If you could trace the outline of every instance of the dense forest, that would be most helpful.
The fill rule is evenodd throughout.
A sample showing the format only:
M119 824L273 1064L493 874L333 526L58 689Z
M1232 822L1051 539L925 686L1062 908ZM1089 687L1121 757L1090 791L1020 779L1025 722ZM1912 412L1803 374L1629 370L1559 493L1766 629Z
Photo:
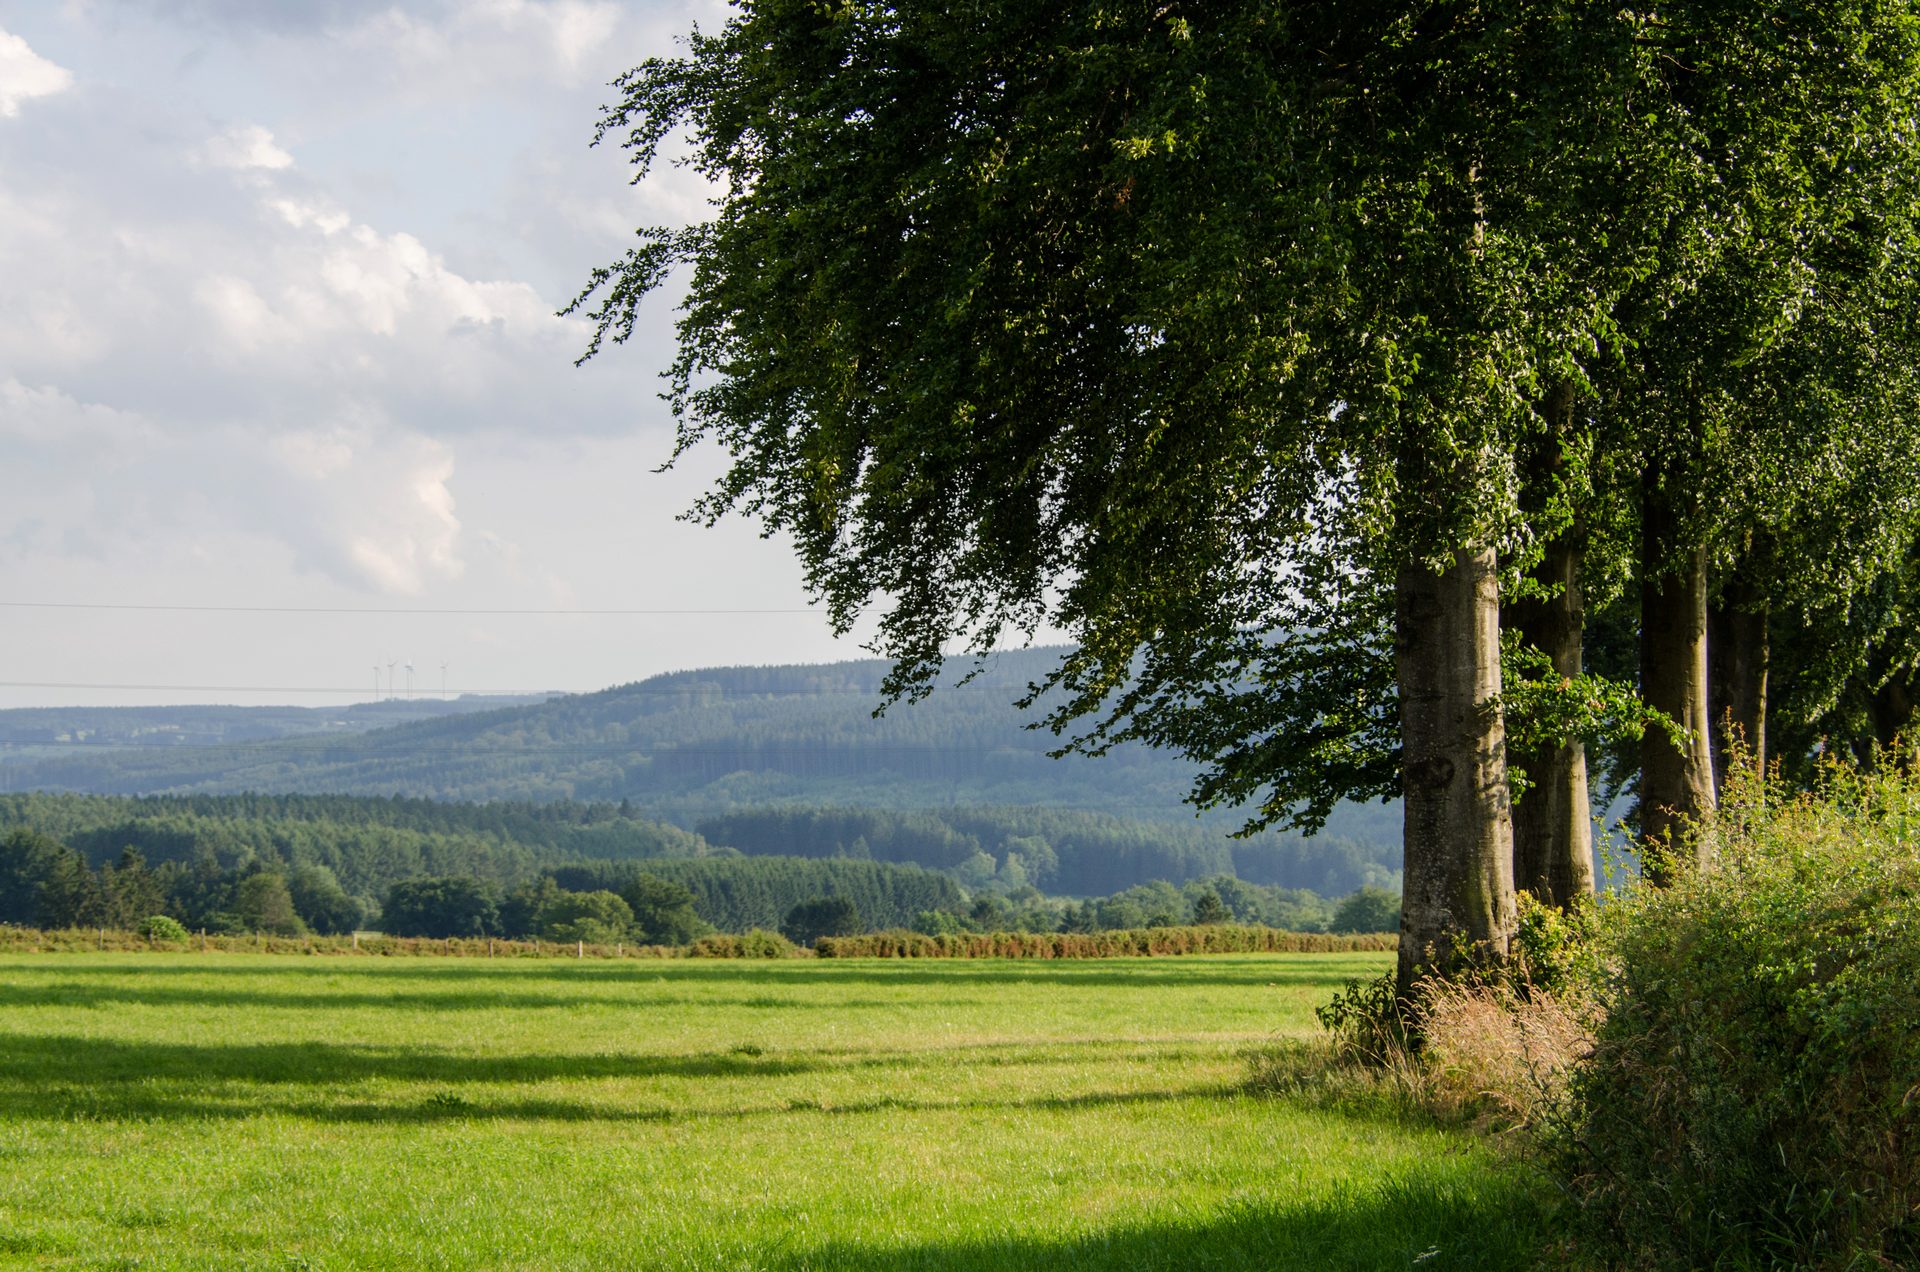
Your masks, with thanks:
M714 828L755 850L755 854L603 804L480 805L336 796L197 796L140 798L38 794L0 796L0 924L130 929L159 919L210 932L340 933L375 924L398 935L539 937L543 939L683 943L701 932L774 928L811 937L908 926L931 934L961 931L1086 931L1236 920L1302 930L1379 930L1398 909L1392 891L1362 884L1338 908L1316 892L1246 882L1203 839L1155 841L1158 827L1083 814L1000 808L937 816L850 811L750 816ZM1099 874L1100 853L1109 849L1137 875L1110 889L1082 889L1083 900L1047 894L1039 885ZM1151 863L1181 880L1140 874ZM896 860L875 860L867 836Z

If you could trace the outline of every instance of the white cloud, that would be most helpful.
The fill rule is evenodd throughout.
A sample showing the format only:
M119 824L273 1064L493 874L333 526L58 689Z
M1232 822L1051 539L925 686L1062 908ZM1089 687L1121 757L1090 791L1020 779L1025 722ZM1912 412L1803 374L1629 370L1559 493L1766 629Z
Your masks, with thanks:
M239 170L261 169L276 170L292 167L293 157L276 144L270 130L258 125L235 126L202 146L202 154L206 161L217 167Z
M0 28L0 117L16 117L22 103L34 98L54 95L67 89L72 83L72 72L36 54L23 39Z

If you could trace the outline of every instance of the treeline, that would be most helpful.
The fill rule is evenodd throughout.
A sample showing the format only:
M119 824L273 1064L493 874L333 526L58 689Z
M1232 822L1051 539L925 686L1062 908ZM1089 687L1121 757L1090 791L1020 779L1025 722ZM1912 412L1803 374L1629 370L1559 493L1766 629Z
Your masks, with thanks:
M952 877L911 865L785 857L743 857L700 860L663 860L645 863L644 874L687 888L700 917L723 932L742 932L755 928L782 929L795 908L822 898L841 898L852 904L862 929L908 927L924 911L958 912L966 906L966 896ZM582 863L553 870L553 877L561 888L581 892L602 889L621 891L643 870L624 863Z
M367 898L350 895L330 868L309 862L277 870L256 857L236 867L223 866L211 853L153 864L135 847L124 848L115 860L94 870L79 851L43 833L17 827L0 836L0 923L49 929L100 928L131 932L157 916L171 919L186 928L216 933L349 933L368 921L375 908Z
M477 936L678 944L704 931L783 927L795 910L826 898L841 898L855 908L861 927L907 926L921 913L963 911L966 896L951 877L911 866L788 858L656 859L641 871L633 863L600 861L557 865L506 879L459 872L417 872L386 881L375 894L352 894L327 864L249 856L229 865L205 849L188 860L150 861L138 847L124 847L115 859L95 869L78 849L39 831L16 827L0 836L0 923L49 929L96 927L130 931L157 915L194 930L216 933L333 934L375 925L396 935L432 937Z
M1223 874L1337 896L1367 885L1398 886L1392 848L1337 836L1306 840L1269 834L1236 841L1218 826L1133 820L1089 810L1031 807L953 807L919 810L787 806L737 811L698 822L703 839L751 854L775 853L913 863L954 872L967 887L1031 884L1046 891L1094 897L1153 880L1180 882Z
M692 832L627 815L615 806L499 804L459 806L418 799L255 795L122 798L78 795L27 794L0 796L0 831L23 827L52 837L79 852L89 866L106 864L131 847L151 864L199 865L204 859L220 870L288 873L308 865L329 870L346 891L371 904L395 881L422 876L463 875L504 883L529 877L547 865L590 857L629 859L707 854L713 849Z
M0 830L23 826L56 837L98 867L132 846L154 865L209 855L225 869L241 869L253 862L284 872L300 865L326 866L348 892L374 903L397 879L465 874L508 884L551 866L591 860L633 861L743 854L870 860L945 870L969 890L1035 887L1058 895L1103 896L1155 879L1177 883L1223 875L1337 898L1366 885L1398 889L1398 871L1386 864L1393 849L1331 835L1305 840L1270 835L1234 840L1218 826L1128 819L1090 810L1031 807L953 807L928 810L786 807L756 809L707 818L696 832L646 818L628 804L560 802L451 803L418 798L327 795L176 795L136 797L37 793L0 796Z

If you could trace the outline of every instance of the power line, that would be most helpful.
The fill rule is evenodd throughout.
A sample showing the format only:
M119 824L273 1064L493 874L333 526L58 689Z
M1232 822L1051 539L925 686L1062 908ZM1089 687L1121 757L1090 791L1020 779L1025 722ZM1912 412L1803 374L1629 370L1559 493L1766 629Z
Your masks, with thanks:
M339 694L364 695L365 685L351 687L222 685L0 681L0 688L28 688L136 691ZM464 696L567 696L585 693L597 693L603 690L571 690L548 688L544 689L473 689L460 691ZM438 700L438 696L422 693L409 696L402 694L381 698L382 702L424 702ZM70 707L3 709L54 710L90 709ZM219 704L184 704L189 706Z
M54 682L0 681L0 688L102 690L125 691L316 694L361 696L362 701L347 705L425 704L462 697L549 697L609 694L621 695L732 696L752 698L854 696L881 699L878 687L809 687L788 689L717 685L699 681L663 685L627 684L588 689L532 688L462 689L445 695L432 690L383 692L378 699L366 699L364 685L350 687L166 684L103 682ZM943 685L934 690L934 697L962 693L1023 694L1025 686ZM86 707L68 704L50 707L0 707L0 712L15 710L53 711L70 710L165 709L161 707L143 708ZM178 704L175 709L219 706L223 704ZM458 718L458 712L432 718Z
M464 616L744 616L816 614L821 611L810 607L766 608L469 608L219 605L68 602L0 601L0 607L19 609L211 613L419 615Z

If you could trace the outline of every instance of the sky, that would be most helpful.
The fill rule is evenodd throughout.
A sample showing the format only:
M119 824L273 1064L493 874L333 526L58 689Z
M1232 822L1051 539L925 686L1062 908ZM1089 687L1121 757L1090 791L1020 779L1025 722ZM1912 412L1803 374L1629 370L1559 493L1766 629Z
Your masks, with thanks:
M677 520L724 459L707 452L662 475L672 436L658 375L672 356L673 299L655 300L631 343L575 368L589 335L582 321L555 316L596 266L617 260L639 224L681 224L702 214L706 192L693 172L669 167L634 187L622 151L588 145L612 79L693 27L723 24L726 6L697 0L301 0L0 0L0 706L190 702L331 704L406 689L410 661L415 692L597 688L683 667L860 657L859 633L837 640L807 597L789 547L739 520L709 530Z

